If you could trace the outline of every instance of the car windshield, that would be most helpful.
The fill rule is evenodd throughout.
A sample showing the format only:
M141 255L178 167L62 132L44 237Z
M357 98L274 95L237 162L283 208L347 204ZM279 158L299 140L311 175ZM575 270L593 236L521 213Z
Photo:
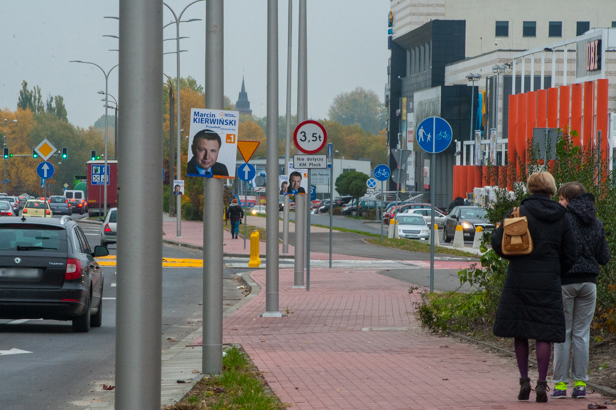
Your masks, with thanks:
M109 222L111 222L115 223L116 221L117 216L117 212L115 211L114 211L110 213Z
M38 225L34 224L9 224L5 225L0 225L0 252L5 251L23 251L42 250L67 253L67 249L66 230L62 227Z
M461 211L461 218L468 219L478 219L485 220L486 210L481 208L462 208Z
M51 197L50 200L51 203L65 203L65 201L66 201L64 197Z
M412 216L400 215L398 218L398 224L401 225L426 225L426 224L424 220L421 216Z

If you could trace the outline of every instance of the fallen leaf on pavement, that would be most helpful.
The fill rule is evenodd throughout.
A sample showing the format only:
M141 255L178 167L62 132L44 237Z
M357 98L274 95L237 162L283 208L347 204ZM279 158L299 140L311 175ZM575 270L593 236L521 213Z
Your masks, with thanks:
M607 409L607 406L606 406L602 404L589 404L588 407L588 409Z
M175 382L180 383L186 383L186 381L184 380L178 380Z
M197 370L192 370L192 374L193 373L197 374L201 372Z
M111 385L109 385L103 384L103 390L110 391L115 389L115 386Z

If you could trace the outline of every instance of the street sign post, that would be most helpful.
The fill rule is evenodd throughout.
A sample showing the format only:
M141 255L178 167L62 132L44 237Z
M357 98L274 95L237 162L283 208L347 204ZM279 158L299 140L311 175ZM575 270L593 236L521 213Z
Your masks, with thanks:
M293 160L294 168L311 169L323 169L327 168L327 155L295 155Z
M450 124L442 118L438 117L429 117L421 122L416 132L418 145L425 151L432 154L430 164L430 187L431 209L431 223L430 228L431 232L430 239L431 244L430 265L430 292L434 292L434 237L439 233L435 226L435 187L434 185L435 179L434 175L436 156L435 154L440 153L447 149L451 143L453 138L453 133Z
M252 164L246 163L242 165L241 165L238 170L238 174L239 178L243 181L250 181L255 178L256 174L256 170L254 166Z
M376 179L372 178L369 178L366 182L367 187L370 189L374 189L376 187L377 183Z
M40 178L45 180L51 178L53 175L55 170L52 164L48 162L41 162L37 167L37 173Z
M35 150L40 156L42 158L46 161L58 150L46 139L44 139L36 148L35 146Z
M110 165L107 165L107 171L106 173L104 165L100 165L92 164L92 173L91 171L92 179L92 185L105 185L105 184L109 185L109 181L108 177L110 169Z
M325 147L327 140L327 133L323 125L316 121L308 120L299 124L296 128L294 134L294 141L297 148L302 152L306 154L315 154Z
M242 140L238 140L237 147L246 163L250 160L252 156L260 144L260 142L256 141Z
M381 242L383 242L383 216L382 201L384 200L383 193L383 182L390 178L391 174L390 168L387 165L381 164L375 167L374 174L374 178L381 182Z

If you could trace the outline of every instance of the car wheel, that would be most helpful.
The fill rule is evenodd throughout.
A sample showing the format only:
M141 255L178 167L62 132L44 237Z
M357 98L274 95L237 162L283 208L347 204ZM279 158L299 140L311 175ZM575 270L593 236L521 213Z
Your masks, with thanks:
M351 212L352 217L353 216L357 216L357 212L358 211L354 210L352 211Z
M91 301L88 297L86 309L82 315L77 317L72 320L72 328L74 332L78 332L82 333L89 332L91 324L90 305Z
M84 213L83 207L80 211L80 215L83 215Z
M443 229L443 241L447 243L449 243L451 240L448 235L445 226Z
M91 326L94 327L101 327L102 323L102 313L103 307L102 298L103 296L101 291L101 299L100 299L97 313L95 315L91 316Z

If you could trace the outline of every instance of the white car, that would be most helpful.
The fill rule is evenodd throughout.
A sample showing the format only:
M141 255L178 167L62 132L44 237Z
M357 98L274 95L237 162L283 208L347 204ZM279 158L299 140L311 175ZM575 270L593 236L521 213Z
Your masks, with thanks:
M266 206L262 205L257 205L253 207L252 207L250 212L251 212L252 215L261 214L265 214L266 212Z
M398 234L400 238L419 239L425 240L429 239L430 230L421 215L401 213L397 216L398 226Z
M117 208L112 208L108 210L107 215L103 221L100 232L101 236L101 245L107 247L111 243L117 243Z
M421 215L424 219L427 225L431 223L431 208L422 208L420 209L409 209L402 214L414 214ZM436 210L435 211L435 222L439 227L443 227L445 222L446 217L447 216Z

